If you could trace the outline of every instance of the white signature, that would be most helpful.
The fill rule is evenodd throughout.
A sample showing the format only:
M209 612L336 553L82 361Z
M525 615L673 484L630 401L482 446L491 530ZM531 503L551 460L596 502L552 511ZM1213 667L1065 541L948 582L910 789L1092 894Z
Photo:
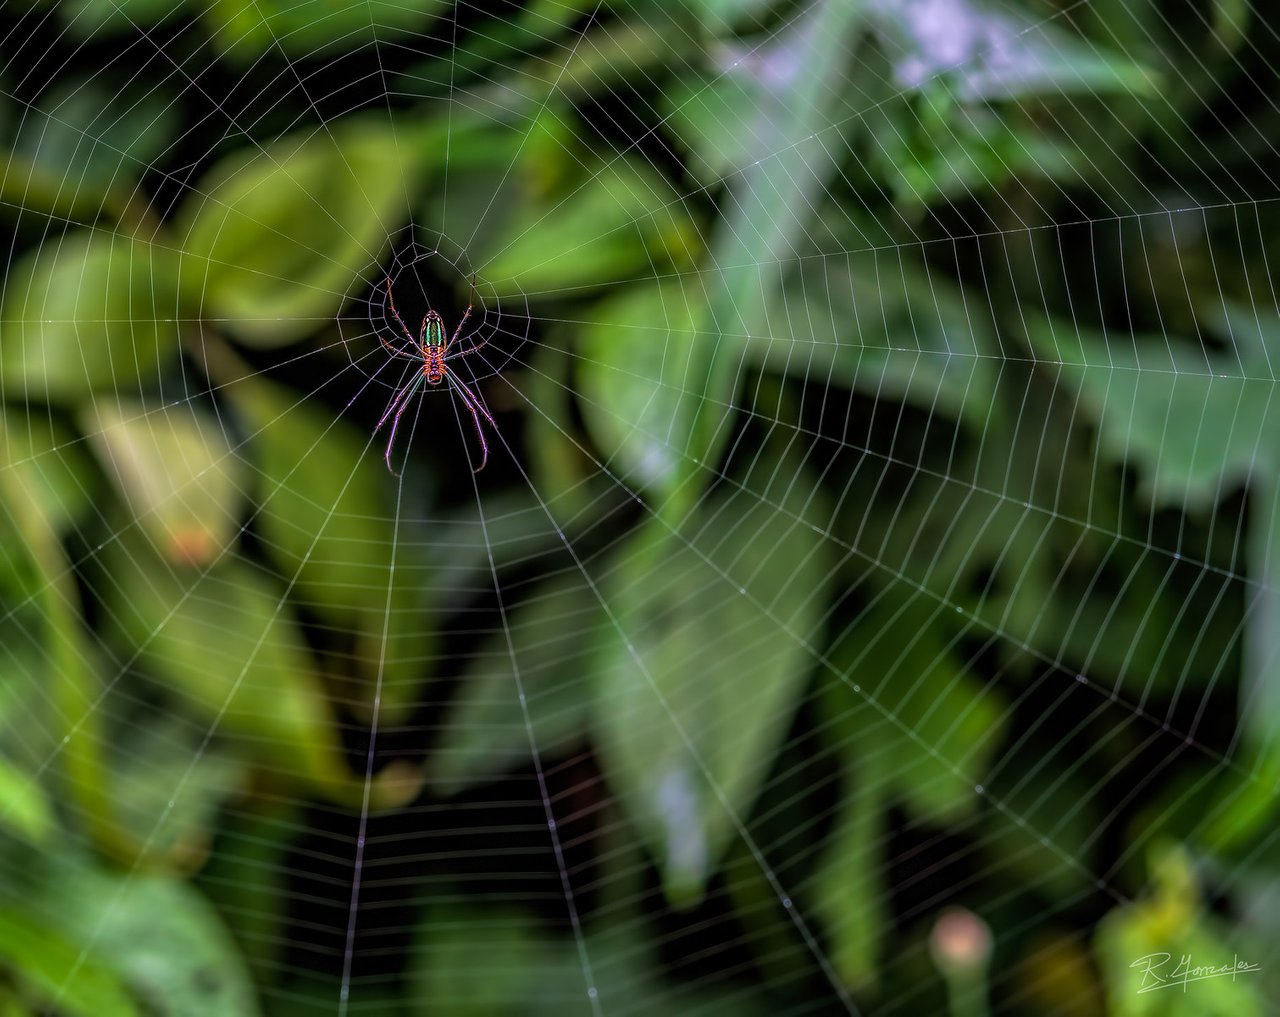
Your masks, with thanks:
M1191 955L1182 955L1176 964L1170 965L1174 958L1168 953L1152 953L1133 961L1129 967L1141 969L1142 981L1137 992L1144 993L1181 985L1185 993L1187 983L1229 976L1233 980L1241 974L1260 971L1260 965L1246 961L1234 955L1231 964L1213 965L1193 964Z

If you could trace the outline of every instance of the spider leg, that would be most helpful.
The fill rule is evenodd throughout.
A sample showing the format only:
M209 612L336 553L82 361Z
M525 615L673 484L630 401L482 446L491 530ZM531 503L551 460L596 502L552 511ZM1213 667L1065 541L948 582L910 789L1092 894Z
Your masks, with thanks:
M467 321L472 313L473 305L469 304L466 310L459 321L458 325L449 341L445 345L444 352L447 352L449 348L458 337Z
M452 337L444 352L447 356L449 347L458 339L464 325L470 316L474 302L475 284L475 274L473 273L470 290L471 296L469 305ZM488 345L492 335L487 338L465 350L457 352L456 356L463 356L477 351Z
M405 399L414 386L414 382L410 381L398 390L392 400L388 405L382 416L374 428L374 434L381 428L401 401Z
M386 277L386 288L391 312L399 326L411 343L418 347L419 344L415 340L413 335L404 324L396 309L393 296L390 277Z
M450 355L456 357L463 357L476 352L488 345L492 335L464 350L457 351L456 353Z
M411 401L411 397L419 388L423 379L423 375L419 374L413 380L404 386L399 393L395 396L375 428L375 433L379 430L395 409L395 414L384 456L388 470L396 477L401 476L391 466L390 457L401 416Z
M476 406L480 413L496 431L497 425L485 406L481 397L451 371L445 371L446 375L449 379L463 394L469 400Z
M471 415L482 450L482 460L480 466L474 469L472 473L479 473L487 463L488 453L488 447L480 421L480 414L497 430L496 424L477 394L472 392L465 383L455 377L451 371L444 372L451 384L458 393Z
M451 345L457 340L472 312L474 303L475 285L475 273L472 274L470 285L470 293L468 306L461 318L454 332L449 341L445 343L441 356L446 355Z
M420 353L410 353L395 346L379 333L377 333L380 341L387 351L394 356L421 362L422 356Z

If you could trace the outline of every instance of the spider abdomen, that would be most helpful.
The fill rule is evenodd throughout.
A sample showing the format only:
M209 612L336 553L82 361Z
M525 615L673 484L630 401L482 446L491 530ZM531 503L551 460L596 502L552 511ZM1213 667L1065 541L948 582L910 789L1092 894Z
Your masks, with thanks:
M423 372L428 383L432 385L439 385L443 379L445 368L442 348L431 346L427 346L423 366Z

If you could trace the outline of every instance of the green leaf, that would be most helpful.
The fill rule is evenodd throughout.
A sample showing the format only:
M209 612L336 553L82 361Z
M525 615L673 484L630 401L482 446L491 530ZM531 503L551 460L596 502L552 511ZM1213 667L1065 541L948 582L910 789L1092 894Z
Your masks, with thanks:
M548 936L545 927L530 914L510 909L488 910L452 905L433 907L417 924L420 933L409 963L409 992L413 1015L447 1014L451 1017L588 1017L624 1000L639 1013L664 1014L713 1012L721 996L686 984L664 984L657 976L649 945L635 933L635 915L629 923L591 924L583 948L591 963L597 997L589 996L580 950L571 938ZM757 1017L764 1013L745 1000L734 1011L742 1017Z
M497 777L506 769L531 758L530 738L543 758L560 753L585 736L589 697L586 663L589 647L582 633L596 630L602 623L600 601L577 571L548 583L510 615L507 631L487 642L464 681L461 697L446 716L447 728L435 751L428 773L439 794L452 794L478 782ZM528 713L528 722L518 694L522 687Z
M294 799L283 801L264 796L252 802L252 808L227 810L218 825L219 840L196 880L216 903L258 985L269 985L277 975L282 956L290 944L286 929L289 916L290 895L287 886L290 874L290 852L305 823L308 803Z
M260 475L256 523L263 536L267 551L295 597L337 629L353 632L354 644L345 648L360 669L350 699L369 699L379 667L384 679L382 706L389 718L413 702L428 667L435 631L424 609L433 571L420 542L395 538L395 510L389 499L389 476L371 440L328 411L259 377L245 377L225 387L228 399L237 407L252 435L251 445Z
M829 571L816 520L823 518L813 481L795 463L763 457L749 490L722 494L705 505L687 545L646 538L647 530L629 543L613 565L606 587L611 623L601 627L593 726L606 775L631 819L661 863L667 895L675 901L698 897L758 792L776 752L809 671L823 611ZM778 509L764 499L765 489L782 502Z
M425 220L438 224L443 235L467 237L468 256L477 268L486 262L481 252L497 252L517 237L516 222L527 222L531 205L546 205L549 195L578 165L573 144L572 123L557 106L521 115L518 129L496 125L486 118L455 109L452 120L428 122L421 128L417 144L440 157L447 148L449 155L449 176L441 173L430 194L425 211Z
M98 970L108 971L130 988L148 1013L210 1017L251 1017L258 1012L255 995L244 965L212 907L194 890L174 878L130 872L117 874L99 870L65 852L47 852L24 868L24 886L0 889L5 897L21 897L22 906L37 909L42 921L85 953ZM100 1004L83 1011L97 1016L109 1012ZM132 1007L117 1012L135 1013Z
M111 628L130 654L137 651L148 670L159 680L161 689L176 694L203 723L217 721L219 728L253 745L276 771L306 780L336 796L350 793L353 781L342 758L334 718L304 644L278 593L240 559L225 554L207 573L176 573L145 541L126 529L101 554L96 591L107 608Z
M909 215L940 198L963 201L1011 187L1025 188L1030 180L1060 180L1072 184L1118 170L1112 152L1101 154L1082 147L1068 129L1051 130L1024 109L1004 110L980 102L974 107L957 104L946 85L935 81L915 93L903 94L886 100L869 124L874 140L865 165L891 189L904 213Z
M1231 976L1194 980L1185 986L1177 982L1177 969L1202 965L1216 968L1242 961L1254 967L1266 956L1261 944L1247 944L1214 917L1201 900L1197 877L1185 852L1178 847L1154 853L1152 893L1133 904L1114 909L1101 920L1093 943L1107 987L1108 1012L1120 1017L1251 1017L1268 1012L1257 973L1247 971Z
M392 534L386 523L392 510L387 497L386 470L371 452L373 441L324 408L310 404L306 397L255 376L245 376L227 387L227 393L251 434L250 444L260 476L258 524L282 573L313 601L308 605L337 620L366 605L381 613L384 603L372 601L380 590L385 592Z
M1247 406L1256 418L1232 422L1230 448L1223 451L1243 462L1246 450L1250 452L1251 504L1246 551L1252 585L1247 595L1247 624L1244 642L1244 680L1240 702L1241 718L1252 746L1264 756L1265 783L1273 784L1280 776L1280 592L1280 462L1275 437L1280 415L1269 398L1259 405L1262 395L1258 387L1274 389L1274 359L1280 348L1280 316L1268 310L1226 302L1204 315L1212 327L1227 340L1241 375L1248 378L1252 396L1246 405L1242 395L1239 406ZM1258 426L1257 442L1251 450L1249 427ZM1204 409L1204 416L1227 410L1216 405ZM1243 434L1235 425L1243 423ZM1248 797L1257 798L1256 789Z
M581 130L568 110L584 108L586 99L635 88L633 83L647 75L653 81L667 68L689 60L700 43L691 33L673 32L667 19L586 17L595 10L594 0L533 0L517 8L500 12L476 28L467 45L452 52L448 61L430 58L409 70L406 83L424 97L437 98L465 78L481 76L468 91L468 102L452 111L451 136L464 117L489 126L512 143L512 157L529 131L530 122L558 121L569 143ZM536 172L546 169L524 143L529 169ZM456 136L451 142L450 166L461 153ZM502 67L502 76L493 75L493 67ZM440 228L448 236L447 223ZM502 171L512 164L509 157Z
M270 347L292 342L314 332L340 312L343 294L348 294L364 270L377 261L396 222L407 213L405 196L417 185L410 145L384 120L348 119L320 132L309 131L288 137L265 150L227 158L199 182L179 211L177 233L182 240L184 281L203 294L202 315L220 321L243 343Z
M981 800L973 788L980 783L1003 736L1005 709L997 693L970 676L954 652L941 613L950 610L923 595L907 597L889 591L878 598L839 639L829 652L834 664L861 692L834 685L832 695L853 702L844 708L842 722L860 779L886 781L916 817L929 822L955 822L972 813Z
M836 826L827 842L813 890L814 904L826 923L831 944L828 956L844 984L859 991L874 988L878 980L878 964L884 944L884 931L891 920L888 889L882 877L887 828L884 803L874 784L869 783L848 789L842 798Z
M1280 427L1280 412L1267 363L1267 350L1276 348L1280 322L1274 315L1258 317L1228 305L1216 319L1233 344L1229 353L1210 352L1181 339L1139 335L1118 341L1053 322L1036 323L1027 333L1038 357L1059 362L1062 377L1079 388L1084 406L1097 422L1103 450L1115 460L1131 464L1138 473L1139 489L1158 507L1169 505L1203 513L1248 480L1253 500L1264 509L1251 515L1247 543L1251 579L1259 585L1250 597L1245 646L1245 688L1241 700L1242 722L1255 746L1280 757L1276 705L1280 700L1280 681L1277 677L1280 643L1276 636L1280 601L1274 594L1280 512L1276 510L1280 457L1274 437ZM1280 765L1267 764L1273 777Z
M189 719L172 715L131 716L112 731L111 746L115 751L103 762L112 823L136 845L147 845L148 862L161 855L166 865L187 870L198 868L208 858L218 809L232 796L242 792L247 783L246 765L224 744L202 745L203 732L194 728ZM175 795L175 774L185 774L180 795Z
M1274 373L1274 359L1280 352L1280 315L1260 304L1241 304L1225 299L1220 305L1199 308L1198 319L1226 343L1228 359L1234 357L1244 375L1251 377L1271 377Z
M1132 49L1113 52L1051 22L991 9L991 5L962 0L927 5L871 0L871 16L881 41L878 54L894 92L868 108L865 120L872 139L864 165L891 190L905 214L911 215L939 198L970 200L979 194L1003 192L1010 183L1021 191L1027 179L1098 180L1125 169L1114 150L1080 144L1080 133L1094 124L1073 96L1102 96L1111 103L1157 96L1157 72L1129 58ZM1051 118L1041 114L1040 103L1051 103L1065 96Z
M93 880L102 887L96 893L88 880L82 885L83 917L93 924L103 957L149 1000L159 1000L167 1013L207 1017L248 1017L258 1012L254 992L243 963L210 905L192 890L176 880L142 876L121 889L102 880Z
M990 355L998 349L985 318L960 289L932 276L925 264L896 249L889 260L880 252L851 253L835 263L806 267L796 287L771 312L768 331L750 336L746 352L751 361L802 380L826 379L880 399L891 398L968 423L980 433L989 427L996 386Z
M602 450L607 467L631 486L647 486L663 490L679 476L689 436L689 408L681 387L697 344L712 337L695 332L691 324L699 294L676 282L632 287L598 305L581 335L582 358L578 368L581 413L596 445Z
M542 202L532 204L507 230L512 239L480 262L487 281L499 296L556 297L561 290L606 284L690 263L700 246L697 230L672 184L639 161L622 158L604 166L567 197L557 191Z
M1027 333L1037 358L1057 365L1061 378L1080 390L1084 407L1098 423L1103 451L1115 461L1131 463L1138 471L1140 491L1156 505L1206 511L1256 472L1273 471L1279 462L1276 443L1271 439L1280 424L1280 410L1273 398L1274 381L1247 372L1238 356L1211 353L1185 340L1162 336L1123 335L1112 337L1056 322L1042 321L1031 326Z
M244 480L238 459L233 454L221 427L212 416L188 402L149 410L139 400L99 400L81 413L84 428L96 447L105 472L116 482L120 496L156 546L164 549L165 556L179 565L207 564L226 550L238 528Z
M8 275L0 305L5 323L4 343L0 344L0 389L21 398L69 401L94 390L115 389L131 392L155 378L166 361L176 353L180 314L175 259L143 243L100 232L72 231L22 258Z
M1255 851L1273 831L1280 806L1280 783L1276 778L1276 759L1259 758L1261 753L1254 751L1235 756L1232 766L1207 772L1191 771L1171 774L1150 797L1144 796L1141 808L1128 824L1128 838L1131 843L1154 842L1162 838L1191 845L1213 859L1236 859Z
M0 553L0 598L11 616L0 620L0 624L11 624L17 637L8 639L0 644L14 654L25 653L40 642L33 638L21 639L23 631L33 624L37 630L45 623L38 607L40 596L47 581L27 542L34 530L29 513L34 502L18 470L13 469L6 478L0 478ZM49 547L54 547L52 530L44 530ZM7 691L4 685L0 683L0 691Z
M1213 0L1212 5L1213 30L1223 48L1234 52L1247 36L1247 31L1255 12L1248 0Z
M583 435L575 411L579 405L572 373L578 368L567 351L538 343L530 356L530 369L516 382L522 395L538 412L526 414L525 460L540 498L545 504L544 520L548 512L562 530L573 527L598 512L603 499L617 498L622 490L599 470L594 452Z
M265 53L278 57L313 60L360 48L384 46L405 33L417 31L448 8L447 0L217 0L201 14L223 54L241 64L252 63Z
M829 133L819 136L832 123L843 92L840 87L850 60L851 40L863 27L864 2L832 0L812 7L739 64L741 73L763 75L789 114L779 118L771 106L761 106L742 128L755 142L745 159L749 164L732 179L726 212L710 245L711 281L705 317L696 324L707 341L700 343L682 387L686 395L680 412L690 420L689 441L675 443L690 450L661 509L664 521L676 527L701 492L709 475L704 467L730 435L729 419L733 412L731 394L740 371L743 337L768 334L771 312L780 289L783 269L811 240L807 229L838 165L831 153L844 145Z
M431 555L433 574L428 588L424 590L427 612L441 616L464 610L479 591L492 588L494 567L502 568L505 563L520 563L562 548L564 539L574 540L577 532L572 528L559 532L549 524L544 489L536 484L486 497L484 521L478 519L473 506L466 506L444 517L436 527L437 541Z
M753 132L742 127L766 111L772 111L778 119L786 116L785 95L766 86L761 78L738 73L733 68L708 80L697 77L684 80L670 90L666 99L666 122L687 151L690 172L704 186L716 186L728 175L753 161L757 143Z
M6 167L0 174L0 198L26 210L38 210L59 218L90 221L105 212L119 219L140 215L146 199L136 185L140 175L171 141L177 110L156 93L128 87L107 89L94 81L73 79L62 83L41 96L39 108L30 108L21 120ZM97 29L88 10L73 26L84 37ZM114 3L97 5L82 2L76 6L104 11L121 10ZM59 13L67 14L70 4L60 4ZM167 11L173 6L160 0Z
M528 918L517 913L497 914L460 913L456 910L448 916L447 935L426 935L416 950L418 962L411 967L414 979L411 996L420 1003L420 1013L446 1013L460 1017L495 1017L502 1014L539 1012L550 1000L541 996L551 985L539 985L540 991L531 991L531 982L540 982L556 959L554 947ZM571 991L570 971L560 971L558 964L555 969L566 976L558 995L559 1012L587 1011L585 983L576 994ZM426 933L442 928L439 915L421 926ZM573 1008L571 994L582 1002ZM583 976L579 970L575 981L581 984Z
M1239 708L1241 722L1252 746L1265 756L1264 780L1274 787L1280 776L1280 476L1273 472L1258 478L1251 492L1253 514L1250 518L1246 546L1251 585L1246 595L1247 620L1244 642L1244 666Z
M32 413L18 414L7 408L0 408L0 460L13 475L12 483L22 488L55 530L60 531L74 524L90 508L97 493L92 461L81 443L55 417Z
M124 857L131 846L122 844L111 814L106 784L101 716L94 710L100 689L97 677L97 654L91 647L81 622L80 595L69 560L53 526L54 521L17 470L0 470L0 503L6 511L1 522L11 524L18 539L11 543L20 547L33 567L27 594L34 617L30 628L23 626L22 650L31 645L39 654L34 661L9 651L3 660L9 668L4 687L15 703L31 690L31 678L40 677L40 712L51 707L50 741L56 740L64 793L76 805L77 816L100 847ZM29 764L44 768L55 749L46 745ZM21 714L4 717L6 721L33 716L26 703ZM30 734L25 731L16 743L31 745Z
M40 784L32 775L15 766L7 760L0 759L0 825L9 831L33 843L43 843L58 829L52 805Z
M770 9L777 6L777 0L703 0L696 9L697 15L708 32L717 35L728 34L730 29L739 28L749 29L756 28L766 22Z
M135 33L146 30L182 8L182 4L169 0L60 0L58 7L60 16L70 35L80 39L89 39L109 33Z
M75 1017L140 1017L142 1011L135 1006L118 974L106 967L97 956L80 957L80 947L43 922L11 908L1 908L0 913L0 959L19 984L19 993L43 1012L53 1012L51 1008L56 1003L58 1013L65 1013Z

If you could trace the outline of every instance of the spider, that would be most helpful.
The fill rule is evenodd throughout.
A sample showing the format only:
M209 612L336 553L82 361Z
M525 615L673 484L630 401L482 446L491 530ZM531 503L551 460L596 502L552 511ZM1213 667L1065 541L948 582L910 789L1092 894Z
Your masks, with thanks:
M445 328L442 316L430 308L424 316L417 340L405 325L395 307L389 276L386 281L388 300L396 322L413 347L413 352L398 346L379 334L380 341L393 356L420 362L421 369L394 397L375 428L375 434L394 413L394 417L384 456L388 469L395 477L400 475L392 468L390 458L400 418L423 382L436 387L446 380L463 401L472 417L482 450L482 461L472 472L478 473L487 464L488 448L480 419L481 415L497 431L497 426L480 397L449 368L447 360L473 354L488 344L488 338L464 350L451 353L450 348L458 338L472 311L475 288L474 274L471 281L471 300L451 338L445 342Z

